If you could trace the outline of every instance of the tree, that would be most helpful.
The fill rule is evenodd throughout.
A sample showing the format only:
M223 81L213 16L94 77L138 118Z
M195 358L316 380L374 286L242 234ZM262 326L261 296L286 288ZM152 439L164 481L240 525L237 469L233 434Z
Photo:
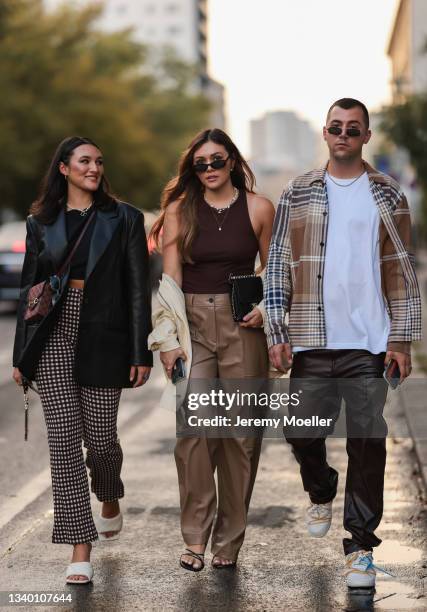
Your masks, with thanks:
M193 87L195 71L176 59L165 58L160 68L148 65L146 48L132 39L130 30L108 33L96 29L96 21L102 9L97 5L77 9L65 4L52 13L46 12L42 0L0 0L0 102L0 183L1 205L25 214L37 191L40 180L59 141L71 134L87 135L98 143L104 154L107 173L115 193L140 207L153 208L158 206L161 189L167 179L174 173L179 153L196 132L206 125L209 108L207 101Z
M420 233L420 237L427 241L427 117L427 93L408 97L404 103L386 108L383 112L382 129L397 146L402 147L408 151L411 163L415 170L422 191Z

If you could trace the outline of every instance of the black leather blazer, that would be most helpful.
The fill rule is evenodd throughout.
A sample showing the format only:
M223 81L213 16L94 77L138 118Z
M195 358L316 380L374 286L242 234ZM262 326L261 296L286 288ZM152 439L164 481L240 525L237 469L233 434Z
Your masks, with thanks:
M97 209L86 271L83 302L81 310L74 372L77 383L84 386L130 387L129 372L131 365L153 366L152 353L147 348L147 337L151 330L151 291L149 275L149 262L143 214L133 206L122 202L111 203L107 209ZM51 225L43 224L30 215L27 219L26 253L22 272L20 301L18 310L13 362L28 379L33 380L43 348L58 316L65 296L68 277L64 276L60 298L48 316L37 324L28 324L24 320L28 292L30 287L46 279L59 268L67 248L65 211L61 210L55 221Z

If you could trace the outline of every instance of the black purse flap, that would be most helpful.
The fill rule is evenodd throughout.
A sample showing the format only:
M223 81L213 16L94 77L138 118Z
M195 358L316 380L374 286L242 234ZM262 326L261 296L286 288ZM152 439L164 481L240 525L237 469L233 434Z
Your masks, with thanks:
M263 286L261 277L257 276L252 277L235 278L233 280L233 284L239 301L243 303L259 303L263 298Z

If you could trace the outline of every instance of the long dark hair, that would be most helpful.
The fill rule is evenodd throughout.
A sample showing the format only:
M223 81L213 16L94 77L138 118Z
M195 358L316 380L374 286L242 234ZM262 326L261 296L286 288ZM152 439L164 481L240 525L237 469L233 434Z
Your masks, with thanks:
M154 239L155 243L159 246L161 230L163 226L167 206L176 201L180 201L179 212L179 223L180 227L177 239L178 249L184 261L191 262L190 252L197 228L197 208L204 189L193 168L194 153L204 144L210 141L224 146L230 157L234 162L234 168L230 176L234 186L241 190L254 193L255 178L253 173L236 146L230 138L223 130L216 128L200 132L193 140L180 158L178 169L178 175L168 182L162 194L161 201L161 214L154 224L150 233L150 238Z
M68 165L74 150L81 145L87 144L95 146L99 149L95 142L88 138L75 136L71 136L64 139L58 146L53 157L46 174L42 181L38 198L31 205L30 212L41 222L47 224L52 223L56 218L67 198L68 186L63 174L60 172L59 167L61 162ZM110 186L104 173L96 192L94 192L94 205L101 208L106 208L116 201L115 196L111 193Z

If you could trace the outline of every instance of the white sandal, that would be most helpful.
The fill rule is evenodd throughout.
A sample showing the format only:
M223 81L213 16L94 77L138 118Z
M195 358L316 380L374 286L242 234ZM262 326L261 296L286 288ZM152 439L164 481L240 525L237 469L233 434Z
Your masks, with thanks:
M86 584L92 581L94 574L93 568L91 562L75 562L68 565L66 572L66 583L73 584ZM71 579L68 577L77 575L86 576L86 580Z
M119 539L119 533L122 529L123 523L123 516L121 512L113 518L105 518L100 515L94 519L98 535L100 541L111 541ZM107 532L118 532L113 535L108 537L104 534Z

